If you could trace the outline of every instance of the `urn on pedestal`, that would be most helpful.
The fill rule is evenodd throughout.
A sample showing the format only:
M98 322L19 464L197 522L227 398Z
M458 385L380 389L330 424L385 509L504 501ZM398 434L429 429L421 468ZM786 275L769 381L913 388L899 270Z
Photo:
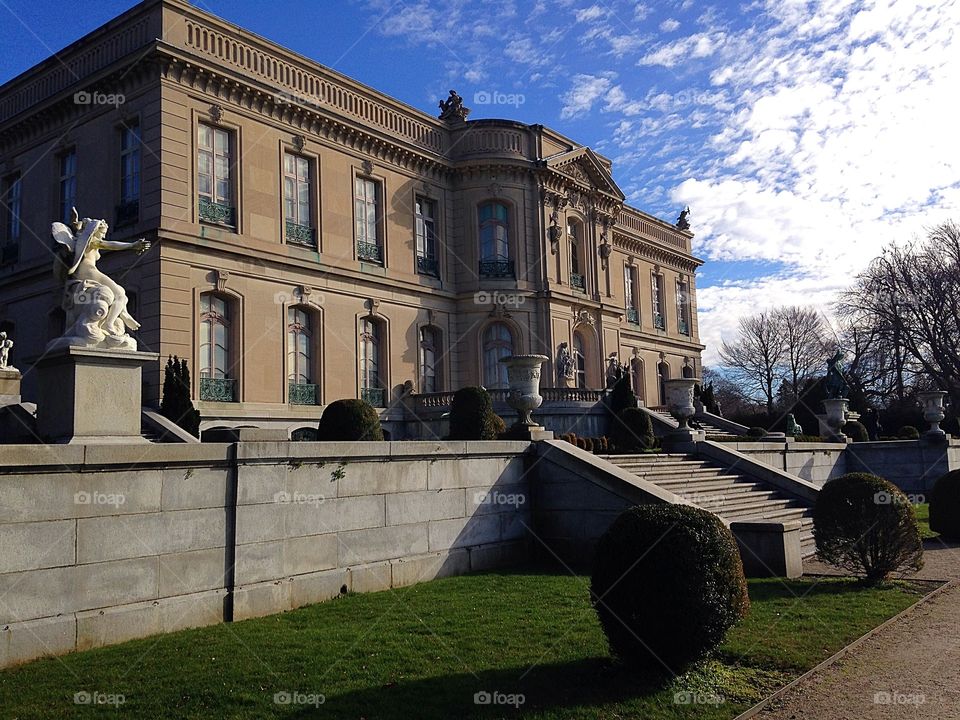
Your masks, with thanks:
M939 423L943 421L945 417L944 406L944 399L947 395L946 391L926 391L918 393L918 398L922 404L924 420L931 425L924 435L929 437L938 439L944 437L946 433L939 427Z
M507 401L510 406L519 413L518 425L536 428L540 426L531 419L531 413L542 404L543 399L539 392L541 373L541 365L550 358L543 355L514 355L499 360L507 367L508 384L509 390Z

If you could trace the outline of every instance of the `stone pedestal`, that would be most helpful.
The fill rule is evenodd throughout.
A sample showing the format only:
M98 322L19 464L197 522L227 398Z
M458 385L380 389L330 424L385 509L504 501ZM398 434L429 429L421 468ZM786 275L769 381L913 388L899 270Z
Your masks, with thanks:
M80 444L95 443L125 443L148 442L141 436L141 390L142 366L147 363L156 363L160 356L156 353L65 347L50 353L37 362L39 397L37 408L37 432L44 442Z
M782 522L760 520L732 522L730 527L739 547L745 575L749 577L777 577L796 578L802 576L801 522L797 520Z
M21 403L21 381L22 377L20 371L13 369L0 369L0 407L17 404Z

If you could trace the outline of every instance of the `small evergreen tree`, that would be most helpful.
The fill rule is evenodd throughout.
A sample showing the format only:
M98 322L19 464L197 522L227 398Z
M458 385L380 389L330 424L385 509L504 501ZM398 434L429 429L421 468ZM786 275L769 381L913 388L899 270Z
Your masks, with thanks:
M629 407L637 408L637 399L635 394L632 389L629 375L624 374L614 385L610 392L608 399L608 408L614 418L617 418L623 410Z
M174 356L168 358L168 362L165 368L163 391L160 410L162 415L195 437L199 437L200 413L194 408L190 395L190 376L186 360Z

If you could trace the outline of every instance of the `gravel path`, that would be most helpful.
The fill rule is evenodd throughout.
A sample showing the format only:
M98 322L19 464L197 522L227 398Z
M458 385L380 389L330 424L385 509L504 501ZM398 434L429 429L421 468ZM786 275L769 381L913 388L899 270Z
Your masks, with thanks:
M960 720L960 545L928 540L925 545L925 568L911 577L930 580L951 580L950 584L910 609L894 622L883 628L832 663L816 671L782 693L751 717L760 720L856 720L889 719ZM805 563L805 571L814 574L839 574L836 570L817 562Z

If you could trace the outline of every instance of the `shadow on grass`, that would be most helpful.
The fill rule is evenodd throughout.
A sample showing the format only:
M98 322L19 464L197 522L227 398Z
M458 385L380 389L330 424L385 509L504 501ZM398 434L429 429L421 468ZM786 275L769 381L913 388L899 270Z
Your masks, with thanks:
M328 696L319 708L303 708L292 718L327 718L331 717L403 719L414 717L424 719L511 717L537 711L559 710L557 717L572 717L574 708L583 707L587 717L595 717L587 708L649 696L655 702L668 704L674 699L670 690L643 682L620 665L605 656L571 662L522 667L447 675ZM494 698L494 702L484 704L482 700Z
M829 577L817 578L815 583L811 582L813 578L808 577L800 580L770 579L752 582L749 587L749 594L752 602L762 602L774 600L794 600L798 598L813 598L819 596L833 596L844 595L861 592L868 587L863 581L856 578Z

